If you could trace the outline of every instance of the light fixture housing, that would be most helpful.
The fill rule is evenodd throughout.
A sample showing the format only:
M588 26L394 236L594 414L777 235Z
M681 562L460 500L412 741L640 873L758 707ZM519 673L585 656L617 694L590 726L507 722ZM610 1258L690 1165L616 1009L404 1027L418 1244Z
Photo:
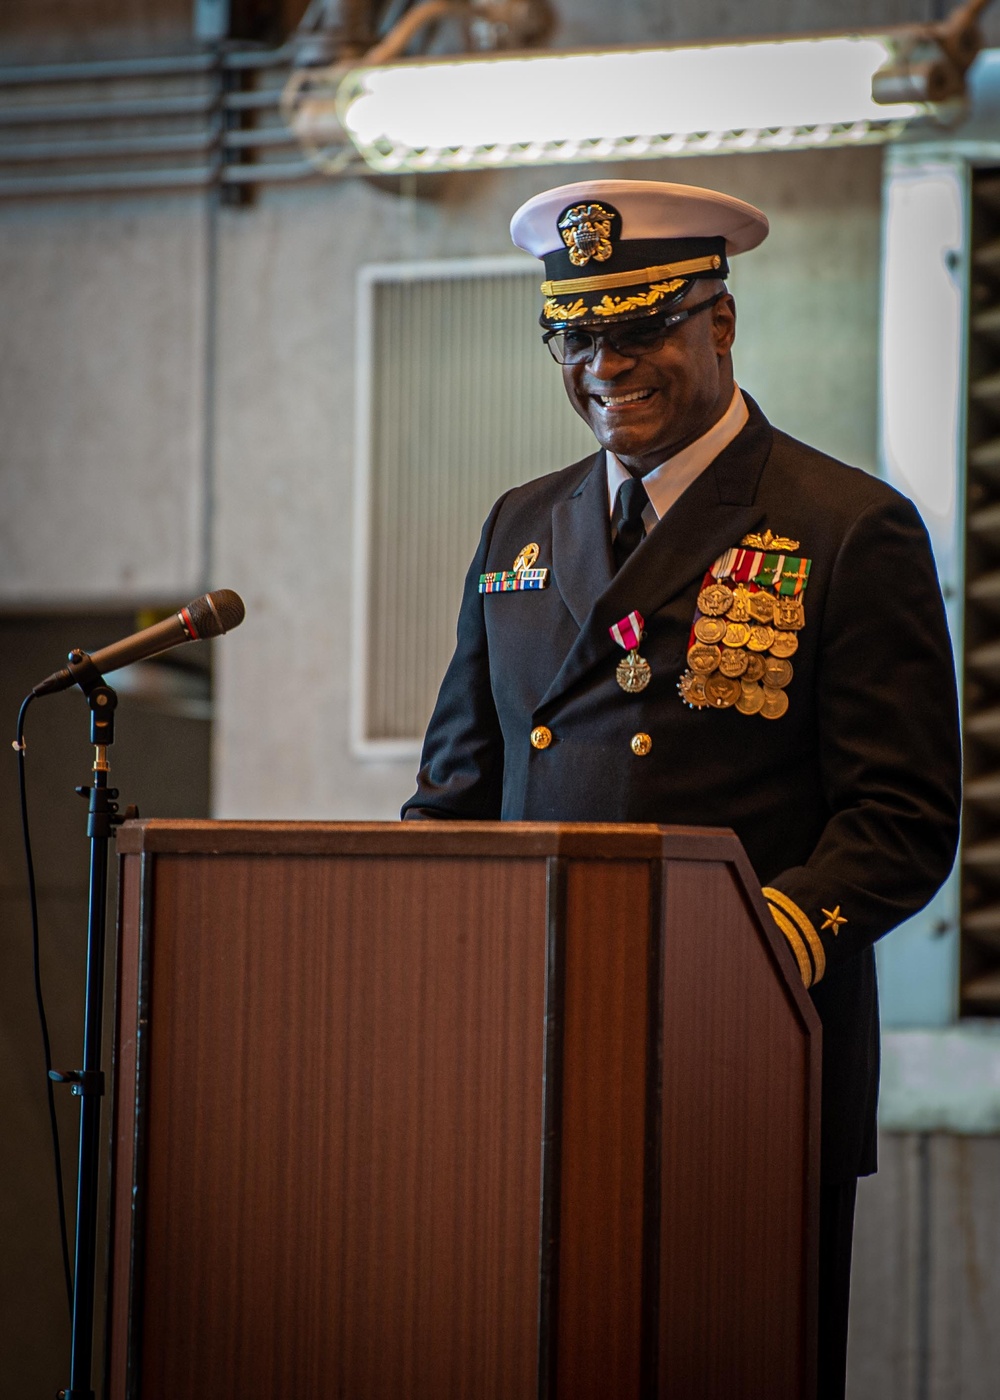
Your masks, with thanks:
M370 167L384 173L451 171L494 167L864 144L891 139L932 110L911 83L900 101L876 102L871 93L874 76L899 67L898 35L859 33L678 47L402 61L385 66L359 66L338 72L335 108L339 124Z

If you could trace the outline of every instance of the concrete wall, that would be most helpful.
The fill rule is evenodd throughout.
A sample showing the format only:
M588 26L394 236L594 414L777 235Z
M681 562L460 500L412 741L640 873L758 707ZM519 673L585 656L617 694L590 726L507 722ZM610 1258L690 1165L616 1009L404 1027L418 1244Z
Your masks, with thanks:
M203 200L180 199L4 204L0 215L0 598L14 606L120 599L130 602L190 592L202 575L206 320L210 304L206 276L206 210Z
M855 1233L848 1386L848 1400L996 1400L1000 1367L996 1320L1000 1313L1000 1144L999 1138L907 1133L880 1136L880 1172L860 1183Z

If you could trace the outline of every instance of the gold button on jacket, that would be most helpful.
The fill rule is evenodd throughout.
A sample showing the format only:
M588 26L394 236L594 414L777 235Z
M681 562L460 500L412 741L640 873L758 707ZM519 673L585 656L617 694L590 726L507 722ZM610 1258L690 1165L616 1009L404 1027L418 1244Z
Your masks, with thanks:
M539 726L532 730L530 737L531 744L535 749L542 750L546 749L552 742L552 733L546 726Z
M639 732L632 737L630 745L634 754L638 756L645 756L649 754L652 748L652 742L651 738L647 733Z

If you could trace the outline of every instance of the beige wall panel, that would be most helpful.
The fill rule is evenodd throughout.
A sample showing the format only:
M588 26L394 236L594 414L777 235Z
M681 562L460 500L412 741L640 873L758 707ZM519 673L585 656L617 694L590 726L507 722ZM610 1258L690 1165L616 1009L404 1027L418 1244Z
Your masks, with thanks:
M724 180L721 159L705 175L727 191L761 205L771 219L772 234L756 252L734 260L731 285L740 307L735 362L738 381L756 397L772 423L853 465L875 470L877 442L881 152L876 148L727 159Z
M206 222L201 201L186 198L8 206L0 212L0 507L0 601L11 603L188 595L200 583Z
M559 180L585 178L591 167L551 168L391 182L348 180L294 193L266 194L252 211L224 211L221 222L217 424L218 440L214 583L239 589L248 601L248 621L218 648L215 811L224 816L356 817L393 818L412 789L414 762L360 762L348 750L348 694L356 642L352 603L356 274L364 263L509 253L508 218L521 200ZM871 150L675 161L593 169L593 173L713 184L760 203L773 216L773 237L733 279L742 307L736 372L775 423L865 467L874 463L875 440L880 157ZM552 371L539 350L539 373Z
M292 197L272 196L250 215L226 214L222 226L215 577L244 594L248 621L218 650L215 811L236 816L394 817L412 785L413 764L358 763L348 751L348 692L356 640L352 618L355 276L362 263L438 255L461 249L475 234L441 207L408 200L353 179Z
M733 4L731 0L674 0L669 6L661 0L629 0L628 4L613 6L602 0L552 0L560 21L553 41L556 46L668 42L741 36L807 33L921 23L956 9L960 0L756 0L756 4ZM990 43L996 44L1000 35L1000 17L993 10L984 15L983 26Z
M192 43L193 0L74 0L70 5L63 0L4 0L0 8L0 52L4 62L37 62L51 59L74 61L120 54L181 51Z

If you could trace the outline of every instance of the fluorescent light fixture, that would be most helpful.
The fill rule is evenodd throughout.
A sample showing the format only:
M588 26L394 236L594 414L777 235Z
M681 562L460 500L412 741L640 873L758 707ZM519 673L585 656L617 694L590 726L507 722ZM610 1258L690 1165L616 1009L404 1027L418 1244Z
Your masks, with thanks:
M894 60L894 46L889 36L839 36L706 46L428 61L402 61L393 65L352 69L344 75L337 92L337 113L342 126L369 165L383 172L450 170L556 162L854 144L888 139L928 108L914 101L878 105L872 98L872 76Z

